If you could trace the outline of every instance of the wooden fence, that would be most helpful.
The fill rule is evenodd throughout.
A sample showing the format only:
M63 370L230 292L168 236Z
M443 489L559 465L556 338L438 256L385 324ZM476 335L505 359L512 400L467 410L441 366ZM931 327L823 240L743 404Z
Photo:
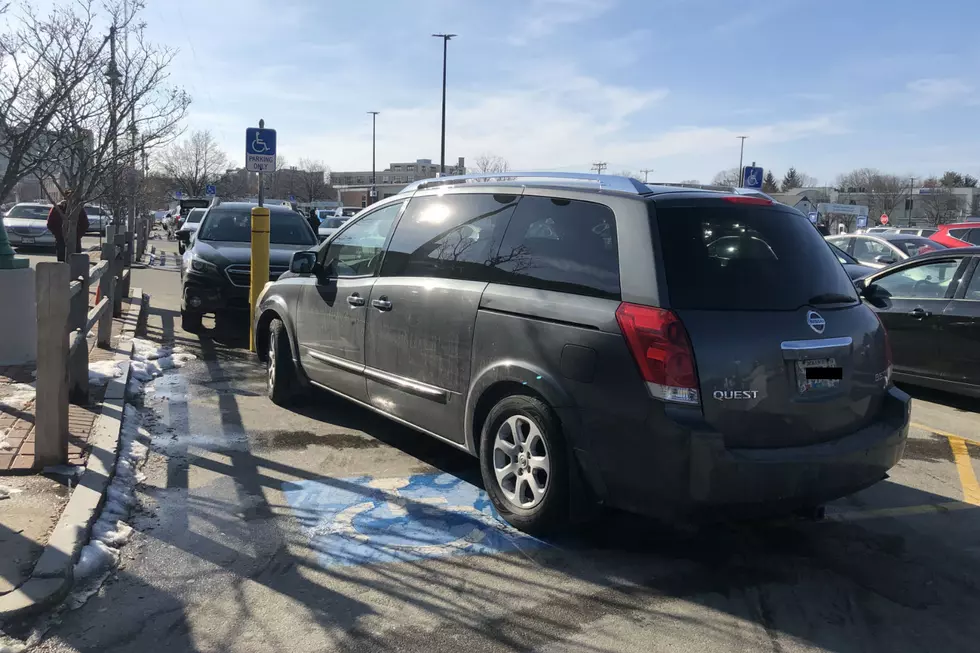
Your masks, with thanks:
M93 266L87 253L71 254L67 263L42 262L37 264L35 271L37 310L37 357L35 419L35 467L65 463L67 461L69 428L68 421L69 402L87 404L89 396L89 361L88 334L96 327L96 346L106 349L111 348L112 316L121 317L123 299L129 295L132 233L113 233L110 226L107 242L102 245L100 261ZM90 306L91 288L98 283L95 303ZM145 239L141 233L135 241L145 249Z

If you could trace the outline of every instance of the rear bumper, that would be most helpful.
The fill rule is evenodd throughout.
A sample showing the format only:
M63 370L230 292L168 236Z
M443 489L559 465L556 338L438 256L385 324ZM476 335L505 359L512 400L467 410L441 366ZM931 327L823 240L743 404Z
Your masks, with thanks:
M646 437L653 441L642 453L616 463L605 450L594 457L603 461L601 475L608 504L636 512L661 517L701 516L709 517L762 516L783 513L797 508L822 504L858 491L882 480L903 455L909 428L911 400L907 394L893 387L889 391L878 417L872 425L833 441L798 447L755 449L726 448L722 434L697 428L698 421L674 420L670 414L661 414L656 435L651 434L647 424Z
M35 236L26 236L15 233L11 230L7 230L7 237L10 245L14 247L21 246L27 246L54 247L56 243L54 236L49 232Z

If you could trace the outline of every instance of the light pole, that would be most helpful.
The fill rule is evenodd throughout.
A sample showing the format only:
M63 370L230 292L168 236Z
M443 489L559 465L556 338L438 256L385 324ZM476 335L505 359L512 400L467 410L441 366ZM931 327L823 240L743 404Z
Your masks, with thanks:
M735 185L740 188L742 184L744 146L744 142L747 136L741 136L735 137L741 140L740 149L740 156L738 169L737 173L737 177L738 181Z
M372 180L371 197L372 203L377 194L376 187L376 116L381 112L375 111L370 111L366 112L372 116Z
M445 148L446 126L446 93L447 71L447 51L448 41L458 35L454 34L432 34L433 37L442 38L444 42L443 63L442 94L442 109L441 132L441 146L440 169L441 174L445 175Z

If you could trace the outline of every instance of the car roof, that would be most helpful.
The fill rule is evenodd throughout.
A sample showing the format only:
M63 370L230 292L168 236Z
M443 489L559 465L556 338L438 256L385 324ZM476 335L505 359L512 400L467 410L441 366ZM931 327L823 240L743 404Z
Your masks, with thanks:
M237 202L223 202L213 205L210 207L194 207L197 208L215 208L250 209L258 206L257 202L251 202L239 201ZM295 211L289 206L277 204L263 206L273 212L286 212L295 213Z
M919 238L928 239L928 238L914 234L904 234L896 231L896 232L875 233L872 237L877 237L886 240L895 240L913 238Z
M48 204L32 202L23 202L14 204L11 208L20 207L40 207L49 208L53 205Z
M944 231L948 230L952 228L976 228L980 227L980 223L976 222L963 222L961 223L955 223L939 225L936 227L931 227L939 230Z

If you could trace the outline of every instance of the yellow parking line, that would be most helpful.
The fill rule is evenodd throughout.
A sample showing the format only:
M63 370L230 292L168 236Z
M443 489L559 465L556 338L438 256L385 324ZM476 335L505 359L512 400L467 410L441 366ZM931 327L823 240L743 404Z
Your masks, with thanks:
M966 503L976 506L980 506L980 487L970 458L965 439L957 435L912 422L912 427L924 430L948 438L954 457L955 464L958 472Z

